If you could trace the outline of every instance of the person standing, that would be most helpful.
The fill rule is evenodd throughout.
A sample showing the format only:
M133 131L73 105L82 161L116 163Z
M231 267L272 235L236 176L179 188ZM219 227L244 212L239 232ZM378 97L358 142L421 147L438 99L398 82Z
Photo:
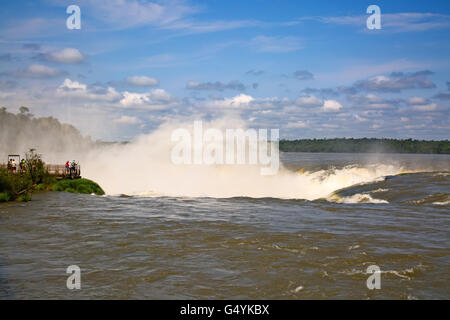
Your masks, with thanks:
M12 169L13 173L16 173L16 167L17 165L14 159L12 159L11 164Z

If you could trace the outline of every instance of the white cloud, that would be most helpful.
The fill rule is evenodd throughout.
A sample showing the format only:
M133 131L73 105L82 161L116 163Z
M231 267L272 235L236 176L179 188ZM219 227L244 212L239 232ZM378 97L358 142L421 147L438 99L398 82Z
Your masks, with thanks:
M355 120L359 122L366 122L369 120L367 119L356 114L357 115L354 115Z
M196 12L196 9L187 5L182 1L170 1L158 3L156 2L148 2L133 0L112 0L104 2L103 1L85 0L84 5L89 7L94 16L101 20L105 23L121 29L131 28L144 25L164 26L169 25L181 19L187 15Z
M342 107L342 106L338 101L334 100L326 100L324 103L322 110L326 112L335 112L339 111Z
M84 91L88 88L87 87L86 85L79 82L70 80L69 78L66 78L62 84L58 87L61 89L80 90Z
M61 70L43 65L39 64L33 64L24 69L20 69L13 72L8 72L7 74L17 77L32 78L50 78L59 76L65 73L61 71Z
M254 27L262 24L256 21L242 20L240 21L209 21L205 23L203 22L181 21L161 26L161 28L165 29L180 30L187 34L202 33L212 32L242 28L247 27Z
M126 81L127 83L132 85L145 87L152 86L157 86L159 83L157 79L148 77L146 76L133 76L126 79Z
M289 122L286 127L289 128L307 128L309 126L308 122L301 121L298 121L294 122Z
M421 105L417 105L415 107L414 105L412 109L418 111L433 111L437 110L437 105L435 103L431 103L432 104Z
M174 100L173 96L167 92L163 89L155 89L150 91L150 95L151 99L158 101L163 101L167 102L172 101Z
M62 84L58 87L56 92L58 96L76 98L83 101L89 101L114 102L120 99L121 95L115 89L111 87L105 88L100 88L100 90L96 88L90 88L86 85L79 82L70 80L71 79L66 78Z
M371 109L394 109L399 102L399 100L394 99L388 100L381 98L380 97L373 94L368 94L366 95L352 95L348 97L348 101L349 100L353 102L359 107L363 107Z
M426 104L428 103L426 99L422 97L410 97L412 98L408 98L407 101L409 104L416 105L421 105Z
M172 105L175 99L168 93L162 89L154 89L149 92L145 93L135 93L127 91L123 92L123 97L120 101L120 106L127 108L133 107L137 108L141 108L149 110L161 110L166 109Z
M161 110L166 109L176 104L176 99L171 95L162 89L154 89L148 92L144 93L128 92L130 91L119 92L112 87L103 88L105 87L88 86L84 84L67 78L57 89L57 95L63 97L69 97L76 98L81 102L109 102L111 107L128 108L140 108L148 110Z
M65 48L65 49L47 54L44 56L46 60L59 63L68 64L76 64L84 61L85 60L85 56L77 49L73 48Z
M242 94L239 95L231 98L227 98L222 100L214 100L210 103L207 104L211 106L211 107L224 108L244 108L248 106L253 100L254 102L254 98L248 95Z
M135 106L140 105L149 104L151 100L150 99L149 95L146 93L142 94L138 93L133 93L126 91L123 94L124 98L120 100L120 104L121 104L125 107Z
M318 107L323 106L324 102L323 100L314 96L303 96L295 100L295 104L298 106L303 107Z

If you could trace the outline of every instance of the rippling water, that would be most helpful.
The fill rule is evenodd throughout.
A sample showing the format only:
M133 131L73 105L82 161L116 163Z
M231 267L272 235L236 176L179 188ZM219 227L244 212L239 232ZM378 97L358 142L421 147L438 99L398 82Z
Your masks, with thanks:
M34 194L32 202L0 204L0 298L47 298L184 299L356 299L376 298L399 299L446 299L450 297L449 243L450 157L423 155L383 155L377 158L352 154L283 154L282 162L291 170L332 170L362 163L401 163L409 170L404 174L382 177L371 182L333 191L327 198L313 200L233 197L229 198L204 198L77 195L53 192ZM81 269L81 290L68 290L66 286L66 267L77 264ZM375 263L381 271L381 290L368 290L366 268Z

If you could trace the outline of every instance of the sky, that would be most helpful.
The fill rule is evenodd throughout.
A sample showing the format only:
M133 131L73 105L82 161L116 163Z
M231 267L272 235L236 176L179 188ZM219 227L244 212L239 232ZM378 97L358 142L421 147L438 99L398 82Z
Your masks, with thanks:
M154 130L164 122L173 119L210 119L238 113L250 128L280 128L280 138L291 139L307 138L360 137L431 139L448 139L450 131L450 1L283 1L248 0L168 1L120 0L98 1L19 1L3 2L0 14L0 106L16 113L22 105L28 107L35 116L52 116L76 126L85 135L108 141L127 141ZM381 29L368 29L366 21L372 14L365 12L370 5L377 5L381 12ZM65 11L70 4L80 7L80 29L69 29L66 22L71 15Z

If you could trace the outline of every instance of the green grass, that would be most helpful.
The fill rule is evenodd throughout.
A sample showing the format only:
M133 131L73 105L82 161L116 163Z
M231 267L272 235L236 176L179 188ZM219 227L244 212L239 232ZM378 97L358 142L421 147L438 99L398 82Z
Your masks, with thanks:
M105 194L101 187L96 183L88 179L81 178L83 179L63 180L59 181L52 186L52 191L58 191L74 193L89 194L103 195Z

